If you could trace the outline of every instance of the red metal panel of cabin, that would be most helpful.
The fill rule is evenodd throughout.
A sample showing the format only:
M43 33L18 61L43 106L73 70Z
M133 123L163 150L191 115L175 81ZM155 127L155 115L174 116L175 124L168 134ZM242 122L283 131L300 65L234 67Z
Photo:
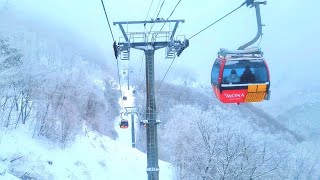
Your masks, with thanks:
M221 95L220 96L220 100L224 103L240 103L245 102L245 99L247 95L247 91L249 91L246 89L239 89L235 90L226 90L222 91Z
M271 81L270 78L270 74L268 65L265 60L264 61L266 68L268 76L268 81L270 82Z
M223 72L226 61L225 59L221 59L220 64L220 69L218 83L221 84L223 76Z
M212 85L212 90L213 88L214 93L219 100L220 100L220 94L221 96L220 91L216 86Z

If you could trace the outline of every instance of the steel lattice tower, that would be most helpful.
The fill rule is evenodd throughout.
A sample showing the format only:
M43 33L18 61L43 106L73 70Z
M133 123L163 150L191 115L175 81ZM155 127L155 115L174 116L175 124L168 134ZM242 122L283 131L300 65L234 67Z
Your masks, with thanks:
M158 150L157 129L157 124L161 121L157 120L157 116L155 94L155 83L154 70L155 66L154 59L154 55L155 51L162 48L166 48L166 58L173 58L177 55L179 56L184 49L189 46L189 41L185 39L181 41L182 40L175 40L174 36L179 23L185 20L170 20L156 19L158 20L146 21L136 21L114 22L113 25L118 25L122 33L124 38L124 42L114 43L114 47L116 59L119 54L122 60L129 60L130 56L130 48L138 49L144 51L146 60L146 91L147 95L146 104L146 120L142 121L146 124L147 146L147 168L148 180L159 180ZM153 24L158 23L176 23L172 31L160 31L138 32L125 32L123 25L127 25L140 24L145 25L149 23Z

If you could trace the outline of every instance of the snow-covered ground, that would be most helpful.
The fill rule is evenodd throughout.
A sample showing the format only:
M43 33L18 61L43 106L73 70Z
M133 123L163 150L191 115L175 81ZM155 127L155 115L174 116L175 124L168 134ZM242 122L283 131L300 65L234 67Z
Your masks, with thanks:
M0 135L0 179L5 180L32 177L38 179L54 180L67 179L117 179L121 180L134 179L139 180L147 178L146 167L146 155L139 151L126 145L113 140L108 137L100 135L84 127L82 133L77 136L75 142L67 144L63 150L58 144L50 143L46 139L33 138L28 125L21 125L18 129L12 130L1 130ZM173 169L170 164L160 161L159 164L161 170L160 179L172 179L173 175Z
M1 126L0 133L0 179L26 179L29 177L48 180L61 179L117 179L121 180L134 179L140 180L147 179L147 174L146 170L147 164L147 160L146 155L138 150L131 147L131 122L129 121L129 129L120 129L118 124L120 119L115 119L115 128L120 138L115 140L88 129L84 126L83 130L79 132L74 142L68 142L63 149L60 144L51 143L47 139L43 139L37 136L32 137L33 131L33 126L28 121L26 125L21 125L16 129L8 129ZM24 13L21 12L11 19L5 18L6 22L0 23L0 27L7 32L16 31L28 35L31 30L35 37L46 40L47 32L42 33L36 28L40 26L34 24L18 18ZM121 111L124 112L124 107L131 106L135 103L132 94L133 88L127 90L126 78L125 75L122 79L123 92L128 98L125 102L120 99ZM174 176L173 167L169 164L165 162L159 161L161 179L173 179ZM76 48L78 47L70 46L62 43L67 50ZM103 86L102 80L97 79L96 82ZM10 16L5 15L0 12L1 18ZM91 57L93 60L100 61L97 58ZM66 36L69 36L63 33L58 35ZM58 37L52 37L48 39L54 39ZM139 118L135 116L137 122ZM20 8L20 4L16 6Z

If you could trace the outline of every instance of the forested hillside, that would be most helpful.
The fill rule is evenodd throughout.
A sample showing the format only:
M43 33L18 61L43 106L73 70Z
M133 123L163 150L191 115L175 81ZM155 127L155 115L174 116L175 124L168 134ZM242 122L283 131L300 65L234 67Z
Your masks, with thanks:
M117 136L113 128L113 123L115 118L119 113L118 99L120 95L115 84L106 67L102 67L96 64L94 59L85 59L62 47L54 41L48 43L35 34L27 31L27 29L20 29L20 31L11 31L8 25L6 31L1 30L0 43L0 59L1 93L0 100L1 128L15 129L20 124L25 124L27 120L32 122L30 128L34 136L43 136L55 141L64 142L71 139L83 125L87 125L101 133L114 138Z
M157 108L159 112L158 118L163 122L159 125L159 157L175 165L177 169L177 179L280 179L316 179L319 175L318 165L319 159L318 145L314 142L309 142L303 139L301 135L294 132L282 125L276 120L252 106L248 105L224 105L215 101L209 91L198 87L193 87L186 84L182 85L176 85L164 83L156 94L158 104ZM137 90L137 103L141 105L145 102L145 92L142 83ZM145 152L145 128L141 126L139 137L139 148Z

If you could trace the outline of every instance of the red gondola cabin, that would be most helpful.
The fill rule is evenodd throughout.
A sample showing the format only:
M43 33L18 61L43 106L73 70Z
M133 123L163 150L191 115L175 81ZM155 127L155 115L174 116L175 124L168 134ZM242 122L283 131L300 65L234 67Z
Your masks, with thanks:
M224 103L238 103L236 104L247 102L259 102L265 100L269 100L270 96L270 77L268 68L262 52L259 48L253 48L249 49L229 51L225 49L220 49L218 56L213 65L211 75L211 83L214 93L219 100Z
M129 125L128 120L122 119L120 122L120 128L126 129L126 127L127 129Z

